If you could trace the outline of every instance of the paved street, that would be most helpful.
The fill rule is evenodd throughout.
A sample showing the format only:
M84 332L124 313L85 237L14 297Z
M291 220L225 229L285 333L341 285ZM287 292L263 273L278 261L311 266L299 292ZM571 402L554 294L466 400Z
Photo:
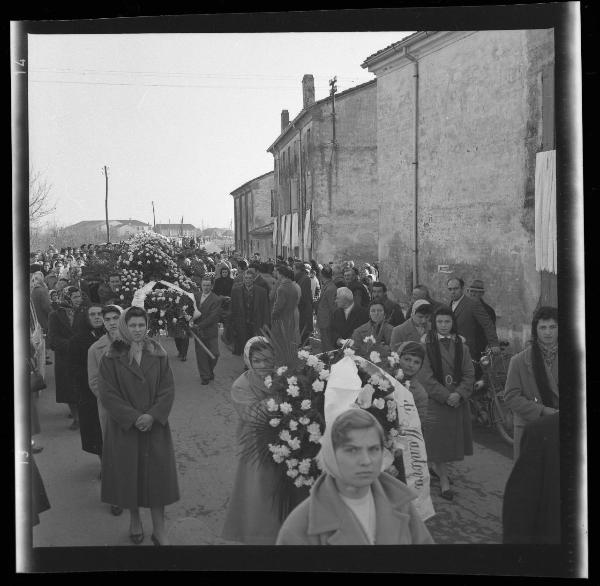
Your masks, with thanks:
M219 536L224 519L236 465L235 438L236 416L229 399L230 384L243 370L243 362L222 346L215 382L202 387L196 368L193 346L189 350L187 363L178 361L173 340L163 337L161 341L169 353L176 383L176 398L170 418L178 465L181 500L165 510L172 545L227 544ZM38 401L42 432L35 440L45 448L36 458L52 508L41 515L41 522L34 530L34 546L79 546L130 545L128 537L128 514L112 517L108 505L100 502L99 460L95 456L82 452L79 432L69 430L68 407L55 403L53 369L51 365L47 371L48 388ZM439 497L439 483L433 482L431 489L437 515L427 522L436 543L501 543L501 502L504 486L511 467L511 448L501 443L492 430L476 429L475 455L453 466L454 488L458 494L452 503ZM143 545L150 545L151 522L148 510L141 510L146 537Z

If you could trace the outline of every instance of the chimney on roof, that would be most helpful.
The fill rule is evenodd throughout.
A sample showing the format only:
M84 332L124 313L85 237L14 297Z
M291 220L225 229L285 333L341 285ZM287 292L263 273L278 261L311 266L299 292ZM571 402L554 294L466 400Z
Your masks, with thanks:
M303 101L303 110L309 107L316 102L315 101L314 76L311 74L305 74L302 79Z
M286 129L289 124L289 111L287 110L282 110L281 115L281 132L282 132Z

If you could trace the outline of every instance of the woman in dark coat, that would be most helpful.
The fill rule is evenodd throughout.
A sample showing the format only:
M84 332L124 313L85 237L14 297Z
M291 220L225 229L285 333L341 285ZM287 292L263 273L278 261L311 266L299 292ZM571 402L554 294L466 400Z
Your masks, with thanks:
M289 331L289 327L298 336L299 330L299 314L298 305L301 293L298 285L293 280L294 275L292 269L284 265L278 265L276 269L277 278L278 278L271 315L272 330L281 329L285 332Z
M78 403L79 399L77 389L74 384L69 362L68 353L69 341L74 335L81 321L81 307L82 299L81 292L74 287L67 287L63 292L62 301L58 309L50 313L48 317L48 331L47 340L49 348L55 352L55 375L56 403L67 403L73 420L70 429L79 429Z
M98 304L92 304L87 310L87 320L80 324L78 332L69 340L68 355L73 380L79 399L78 407L82 448L86 452L98 455L101 460L102 450L102 433L99 418L97 401L95 396L89 388L87 367L88 349L93 344L105 333L102 316L102 307Z
M167 354L159 344L147 336L148 318L143 308L131 307L119 317L119 333L121 340L114 341L100 362L98 383L100 399L108 414L103 447L101 500L130 510L130 540L137 545L145 539L138 507L150 507L153 525L152 541L156 545L169 545L164 522L164 506L176 502L179 498L176 464L168 417L174 401L174 381Z
M454 494L451 488L447 470L447 462L463 460L465 455L473 455L471 416L468 400L473 391L474 377L474 369L469 350L462 337L457 334L455 321L451 309L443 307L435 312L431 331L424 338L426 352L425 359L419 379L427 391L429 399L424 429L424 437L429 461L433 470L440 478L442 497L452 501Z
M221 267L220 272L220 276L215 279L213 291L217 295L222 296L231 297L231 290L234 282L230 274L231 272L229 268L225 267Z

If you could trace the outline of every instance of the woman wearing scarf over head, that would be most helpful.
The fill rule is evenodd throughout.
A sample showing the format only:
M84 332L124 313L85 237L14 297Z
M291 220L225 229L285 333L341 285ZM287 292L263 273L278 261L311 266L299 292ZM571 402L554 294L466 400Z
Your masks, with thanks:
M368 412L358 407L344 411L327 424L318 456L323 472L311 489L310 496L294 509L284 522L277 539L277 545L393 545L430 544L434 541L412 503L417 494L403 483L386 473L382 473L384 432L377 420Z
M373 343L365 342L365 338L371 337L380 345L389 349L392 333L394 328L385 320L385 309L382 303L378 301L372 301L369 305L369 321L354 330L352 337L354 343L352 347L357 354L369 360L370 349Z
M93 302L87 309L87 319L80 324L78 330L69 342L68 353L72 378L79 398L78 407L80 426L80 431L83 451L97 455L101 462L102 450L102 434L99 417L97 401L88 384L87 356L89 347L102 337L105 333L102 317L102 305Z
M519 457L521 440L526 424L539 418L558 412L559 408L558 363L558 310L553 307L543 306L537 310L532 320L531 343L526 349L512 357L509 364L503 399L514 414L514 440L513 447L515 460Z
M153 526L152 542L156 545L169 545L164 520L164 507L179 500L177 473L172 440L168 419L174 400L174 381L167 354L160 344L147 336L148 316L143 308L131 307L119 317L119 339L114 341L100 362L98 384L100 399L108 414L106 425L102 458L102 478L101 501L130 510L129 540L136 545L143 541L144 535L138 507L150 507Z
M462 337L457 334L455 321L451 308L443 307L435 311L431 331L424 336L425 348L425 359L419 378L429 396L427 415L423 428L427 455L433 471L440 478L441 496L447 500L452 500L455 494L450 488L450 481L447 469L447 462L463 460L465 455L473 455L471 414L468 400L473 391L474 377L474 369L469 350Z
M82 294L76 287L68 287L63 290L62 300L57 310L51 312L48 316L48 328L47 341L48 347L55 352L54 360L56 399L56 403L67 403L70 411L69 416L74 419L69 429L75 430L79 428L79 418L78 409L79 395L73 379L68 356L69 341L75 334L84 318L81 310Z
M242 454L239 461L222 535L224 539L252 545L274 545L281 524L278 505L275 498L278 488L279 474L273 462L259 462ZM248 369L232 384L231 397L239 418L237 433L238 441L243 452L245 443L254 431L253 424L256 420L255 409L265 403L272 396L263 379L274 371L273 352L267 339L257 335L246 342L243 357Z

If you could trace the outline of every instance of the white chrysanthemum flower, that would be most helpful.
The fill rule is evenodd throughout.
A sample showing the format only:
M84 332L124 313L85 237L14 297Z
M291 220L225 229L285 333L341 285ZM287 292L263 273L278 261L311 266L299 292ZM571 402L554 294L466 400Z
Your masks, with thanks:
M313 355L309 355L307 359L307 365L314 368L318 365L320 361L319 361L317 357Z
M298 421L292 420L290 420L289 425L290 430L294 431L297 430L299 424Z
M287 446L283 445L282 444L280 451L280 452L284 457L288 457L290 454L291 453L289 448Z
M301 443L299 438L295 438L288 440L288 444L292 450L299 450L301 447Z
M280 404L280 409L282 413L287 414L288 414L293 410L292 405L287 402L284 402Z
M299 387L294 385L290 385L287 390L286 393L293 397L298 397L299 393Z
M277 418L272 418L269 422L269 423L272 427L276 427L280 424L281 420Z
M396 371L395 376L395 378L401 381L404 377L404 374L402 369L400 368Z
M313 478L312 477L308 477L305 481L304 485L305 484L307 486L312 486L314 483L315 482Z
M306 426L310 424L310 419L307 417L303 417L305 416L299 418L300 425L301 424Z
M320 373L325 368L325 364L321 361L317 359L317 361L314 367L315 370Z
M302 410L306 410L310 409L311 405L311 401L307 399L305 400L303 400L301 404L301 408Z
M291 440L291 435L289 431L287 430L282 430L279 435L279 437L282 441L289 442L290 438Z
M325 384L322 380L316 380L312 383L312 387L315 392L321 392L324 390Z
M293 376L286 379L289 385L293 386L297 385L297 377L295 376Z
M281 463L284 461L284 457L280 454L278 453L276 453L272 455L273 459L276 463Z
M270 388L272 385L272 378L269 374L264 380L264 383L267 388Z
M281 366L283 367L279 367L276 372L278 376L280 376L284 374L288 369L287 366Z
M307 360L309 358L310 354L307 350L299 350L297 355L299 356L297 357L303 360Z
M297 469L291 468L293 469L288 469L286 473L289 477L294 478L296 478L297 477L299 473Z
M296 458L294 458L286 460L286 464L288 467L289 468L297 467L299 462Z
M380 388L384 389L382 390L387 390L391 388L392 385L391 385L390 381L386 378L382 378L381 382L380 383Z
M277 402L272 398L270 398L266 403L268 411L274 412L272 411L277 411L279 407L278 406Z
M383 399L379 398L373 401L373 406L379 409L383 409L385 406L385 402Z
M305 458L300 463L298 467L300 473L305 475L309 473L311 464L311 459Z
M295 479L294 483L296 487L300 488L301 487L302 487L304 483L303 478L301 475L298 475Z
M369 342L374 344L376 341L374 336L372 335L366 336L363 340L364 343L369 343Z
M346 348L345 350L344 348L344 355L347 356L353 356L355 353L355 351L350 348Z
M381 357L379 353L380 352L372 351L369 356L370 361L376 364L380 363L381 361Z
M323 369L322 369L319 374L319 379L323 380L327 380L329 378L330 372L329 370Z

